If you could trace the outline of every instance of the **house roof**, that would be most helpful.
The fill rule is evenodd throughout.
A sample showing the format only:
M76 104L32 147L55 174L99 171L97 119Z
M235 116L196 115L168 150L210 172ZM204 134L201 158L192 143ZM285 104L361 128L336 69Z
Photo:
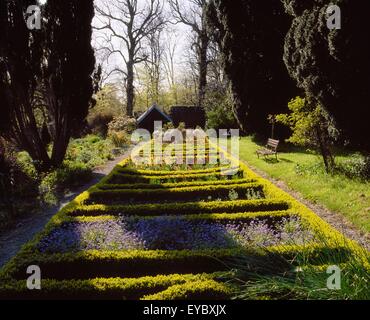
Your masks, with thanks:
M155 110L158 112L166 119L170 122L172 122L172 119L166 114L155 104L154 104L137 119L138 124L139 124L151 113Z

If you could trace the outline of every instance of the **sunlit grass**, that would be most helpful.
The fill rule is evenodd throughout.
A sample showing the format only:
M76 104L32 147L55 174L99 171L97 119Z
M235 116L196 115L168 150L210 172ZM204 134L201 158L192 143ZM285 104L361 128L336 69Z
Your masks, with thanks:
M279 161L275 163L274 156L267 160L263 158L257 159L256 150L262 147L252 141L252 137L243 137L240 141L240 157L249 164L265 172L271 177L281 180L287 184L290 188L301 193L303 197L313 202L323 205L332 211L340 213L346 217L359 228L366 232L370 232L370 182L357 179L351 179L342 174L338 174L332 175L325 173L319 156L313 153L294 150L287 152L281 152L278 156ZM352 157L349 155L342 155L335 158L338 163Z

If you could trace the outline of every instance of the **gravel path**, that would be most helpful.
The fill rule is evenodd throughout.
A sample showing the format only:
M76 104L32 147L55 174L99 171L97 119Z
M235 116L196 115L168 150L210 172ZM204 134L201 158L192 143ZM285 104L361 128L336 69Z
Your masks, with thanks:
M93 178L90 182L67 194L61 199L59 204L38 212L29 216L18 219L15 223L15 227L4 230L0 235L0 268L16 254L24 244L32 239L36 234L42 230L51 217L57 213L62 208L71 201L79 194L101 180L106 175L110 173L115 166L117 164L129 156L130 150L128 150L122 155L113 160L106 163L105 165L95 168L93 172Z

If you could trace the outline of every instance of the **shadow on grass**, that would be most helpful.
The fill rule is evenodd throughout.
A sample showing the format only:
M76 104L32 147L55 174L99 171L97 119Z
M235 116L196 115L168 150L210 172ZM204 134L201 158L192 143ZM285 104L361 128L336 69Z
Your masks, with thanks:
M279 157L277 159L274 157L265 157L263 158L262 158L264 162L271 164L285 163L293 163L295 162L288 159Z

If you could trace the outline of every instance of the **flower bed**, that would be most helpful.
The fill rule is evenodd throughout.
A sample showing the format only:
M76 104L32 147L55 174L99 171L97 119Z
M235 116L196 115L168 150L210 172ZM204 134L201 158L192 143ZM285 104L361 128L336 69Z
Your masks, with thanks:
M173 218L163 216L150 219L120 219L83 223L73 222L65 223L54 229L36 245L41 253L61 253L71 251L94 250L198 250L216 248L225 249L239 247L254 247L295 244L308 244L314 240L314 235L307 229L303 227L298 217L291 217L283 218L272 225L266 220L236 221L209 221L197 219Z

